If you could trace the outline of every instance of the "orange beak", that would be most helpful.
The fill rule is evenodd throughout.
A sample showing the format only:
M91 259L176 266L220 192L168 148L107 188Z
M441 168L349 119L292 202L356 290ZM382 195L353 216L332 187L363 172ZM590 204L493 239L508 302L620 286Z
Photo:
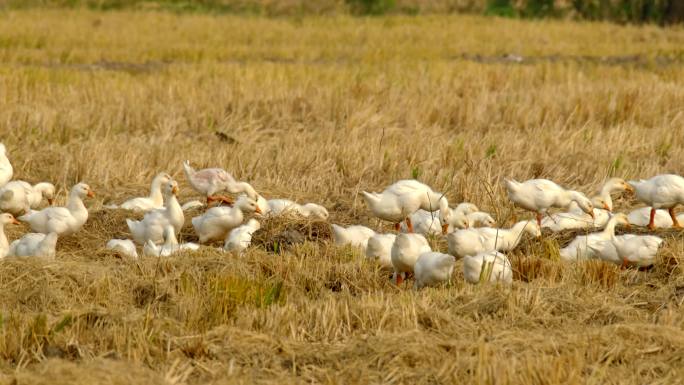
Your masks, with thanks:
M173 193L171 194L177 195L178 193L178 188L177 186L173 186L171 192Z
M54 203L54 199L52 198L48 198L47 200L49 205L53 205Z
M631 229L631 223L626 223L625 226L626 229L629 230Z
M91 198L95 197L95 194L93 190L88 190L87 197Z
M450 225L446 224L444 224L440 227L442 227L442 234L445 235L446 235L448 231L448 226Z
M608 203L604 203L603 208L608 211L611 212L612 212L612 211L608 205L606 204Z
M255 210L255 213L259 214L263 214L262 213L261 209L257 206Z
M591 219L595 219L595 215L593 211L593 210L589 212L589 215L593 218Z
M12 222L10 223L17 225L21 224L17 219L13 217L12 220Z
M634 193L635 191L635 190L631 185L627 184L625 186L625 190L630 193Z

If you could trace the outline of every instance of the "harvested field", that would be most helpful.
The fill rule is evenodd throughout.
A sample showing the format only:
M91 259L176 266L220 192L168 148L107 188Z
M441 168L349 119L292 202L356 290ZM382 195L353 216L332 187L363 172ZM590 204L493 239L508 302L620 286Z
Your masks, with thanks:
M288 219L266 221L244 256L221 253L212 246L166 259L129 259L103 249L107 239L129 237L124 218L141 216L103 206L147 193L152 176L166 170L180 182L180 202L201 198L187 184L180 163L188 158L198 167L221 166L268 197L320 203L329 209L331 223L362 224L388 232L392 226L373 219L358 192L379 190L400 178L417 178L444 192L452 204L466 200L491 213L503 227L530 214L514 209L506 197L501 178L548 178L580 191L593 194L607 177L642 178L665 172L684 174L684 29L565 21L523 21L465 16L306 17L274 18L136 11L33 10L0 12L0 140L6 145L18 179L55 182L61 205L70 186L83 179L96 191L97 197L86 201L91 217L80 233L60 239L55 261L7 258L0 265L0 384L173 384L290 383L667 384L684 382L684 232L659 230L666 241L655 267L649 271L625 270L595 260L570 266L559 261L558 250L579 233L544 234L540 239L525 238L510 256L515 271L512 287L466 284L458 261L451 285L417 291L393 285L388 276L352 248L334 246L326 222ZM182 241L197 241L188 220L202 211L187 212ZM640 205L628 196L615 200L616 211L627 211ZM23 225L6 229L10 241L29 230ZM435 247L446 250L444 240L430 240Z

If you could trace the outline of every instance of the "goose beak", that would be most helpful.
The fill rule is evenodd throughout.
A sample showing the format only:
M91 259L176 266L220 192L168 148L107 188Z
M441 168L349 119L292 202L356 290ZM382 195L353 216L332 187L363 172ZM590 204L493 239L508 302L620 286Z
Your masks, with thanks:
M54 199L52 198L48 198L47 200L49 205L52 206L54 203Z
M177 186L173 186L171 192L173 193L171 194L177 195L178 193L178 188Z
M625 189L628 193L632 193L632 195L635 191L634 187L628 184L625 184Z
M611 208L606 204L608 203L604 203L603 205L603 209L604 209L609 212L612 212Z
M444 224L440 227L442 227L442 234L445 235L447 234L448 230L448 224Z
M96 197L95 196L95 194L93 190L88 190L87 195L87 197L92 198Z
M262 213L261 209L257 206L255 210L255 213L259 214L263 214Z
M12 220L12 222L10 223L17 225L21 224L20 223L17 219L13 217Z
M589 212L589 215L593 218L591 219L595 219L595 215L593 211L593 210Z

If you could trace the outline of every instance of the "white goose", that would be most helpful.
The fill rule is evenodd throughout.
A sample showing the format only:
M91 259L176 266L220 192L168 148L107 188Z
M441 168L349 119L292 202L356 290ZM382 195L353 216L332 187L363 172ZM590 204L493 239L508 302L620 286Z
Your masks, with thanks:
M626 192L634 192L634 189L621 178L612 178L604 183L598 195L592 198L594 216L593 218L581 210L575 202L572 202L568 212L555 214L545 218L542 221L542 228L548 228L555 232L572 229L594 228L599 229L604 228L610 218L610 213L613 209L612 193Z
M230 204L234 203L231 197L215 195L220 192L225 191L234 194L244 193L250 198L256 201L258 199L258 195L254 189L249 183L236 181L230 173L220 168L211 168L203 169L198 171L191 167L189 161L186 160L183 164L184 170L190 184L196 191L206 196L208 205L214 201L222 201Z
M648 227L652 230L656 227L654 222L657 209L667 209L670 215L672 222L672 226L676 228L682 228L675 214L675 207L679 204L684 204L684 178L678 175L666 174L655 176L647 180L633 181L628 182L635 188L636 198L640 201L646 203L651 209Z
M535 237L539 237L541 233L539 226L533 221L520 221L509 229L483 228L459 230L447 235L449 253L460 257L473 256L480 253L494 250L501 251L509 251L515 249L522 238L522 233L526 232Z
M447 232L451 232L457 229L463 229L473 225L473 224L470 220L471 215L474 218L479 218L479 216L474 214L478 212L478 208L475 204L464 202L457 205L456 208L448 208L449 212L447 216L448 220ZM441 211L437 210L436 213L438 219ZM442 228L442 234L446 234L443 230L445 230Z
M586 235L582 235L578 236L565 247L560 250L560 255L561 259L567 262L572 262L585 259L593 259L597 256L594 251L597 245L603 241L610 240L612 236L614 236L616 225L621 224L629 226L629 223L626 215L622 213L618 213L613 216L602 231L593 233Z
M309 203L302 205L287 199L272 199L267 201L268 210L263 215L277 216L289 213L294 213L307 218L311 217L324 220L328 218L329 214L326 208L320 205L313 203Z
M177 233L182 227L185 220L184 214L180 205L177 199L178 189L178 183L172 180L163 185L164 209L155 209L146 213L144 217L141 221L135 221L130 219L126 219L128 227L132 234L134 242L143 245L149 240L156 244L161 244L164 240L164 230L167 225L171 225Z
M376 234L375 231L367 227L359 225L354 225L346 227L334 224L331 225L335 244L339 246L343 246L348 244L354 247L361 248L365 254L367 246L368 240Z
M368 260L375 262L380 266L382 270L392 271L393 267L391 259L391 253L392 247L396 239L396 234L376 234L368 239L365 253Z
M129 210L134 210L146 212L151 210L163 208L164 204L164 199L162 191L162 186L170 182L172 179L170 175L164 172L163 172L156 175L152 181L150 188L150 193L148 197L137 197L126 201L119 206L119 208Z
M19 257L33 257L54 258L56 253L56 244L59 236L55 233L44 234L40 233L28 233L18 240L15 240L10 246L8 256Z
M138 258L138 256L135 244L132 240L128 239L110 239L106 245L106 249L114 251L124 256L132 258Z
M413 232L424 235L439 235L443 234L443 229L439 219L439 211L433 213L425 210L421 209L410 215L409 219L413 227ZM452 211L448 226L449 230L453 227L460 228L468 228L469 224L468 217L460 211ZM403 222L400 225L400 232L409 232L407 224Z
M13 168L7 156L5 144L0 143L0 187L1 187L8 183L12 179L13 175Z
M479 211L477 211L467 215L469 227L477 228L482 227L492 227L496 226L496 222L492 216L488 213Z
M414 266L419 256L424 253L432 251L425 237L419 234L412 234L398 233L391 250L391 259L394 271L393 278L397 285L401 284L407 275L414 272Z
M638 235L628 238L623 238L613 237L612 242L616 249L618 255L623 261L622 266L635 265L639 267L647 267L654 264L658 250L664 241L662 238L651 235Z
M627 234L622 236L617 236L613 235L610 240L601 242L598 246L591 246L601 259L615 264L620 265L624 268L630 265L634 265L640 267L647 267L654 264L658 250L664 241L662 238L651 235L640 236L640 235Z
M394 223L396 232L400 229L400 222L406 221L408 231L413 232L413 227L409 216L420 209L432 212L440 209L439 219L444 233L446 233L451 213L448 206L448 202L446 198L443 194L435 192L428 186L415 180L401 180L389 186L381 193L362 192L364 199L374 215L379 218Z
M50 183L45 182L39 183L33 186L24 181L11 181L0 188L0 211L12 213L13 215L18 216L28 213L32 209L38 207L41 203L43 198L46 198L49 204L52 205L55 193L55 187Z
M502 253L495 251L480 253L474 256L466 256L464 260L463 268L465 281L475 284L482 282L495 282L500 281L508 284L512 283L512 267L508 258Z
M231 230L241 225L245 218L245 214L257 213L261 213L256 201L244 195L239 196L233 207L221 206L212 208L206 211L203 215L192 218L192 224L196 233L198 234L200 243L204 243L215 240L224 240Z
M177 240L173 226L167 225L164 229L164 244L161 246L156 245L152 240L147 240L143 248L143 256L165 257L170 256L178 252L185 250L198 250L200 246L194 243L189 243L179 244Z
M594 217L593 206L591 202L583 193L565 189L550 180L542 179L533 179L521 183L514 180L505 180L505 184L507 189L509 199L516 205L522 208L536 213L537 223L541 228L541 222L543 215L547 213L550 208L568 208L574 200L582 210L593 218Z
M15 219L13 215L8 213L2 213L0 216L0 258L4 258L8 253L10 249L10 246L4 230L5 225L10 224L19 224L19 222Z
M235 252L239 254L243 253L251 244L253 233L260 229L261 227L260 223L255 219L250 219L247 223L231 230L224 243L224 250L230 252Z
M37 211L32 211L18 218L20 221L27 222L34 232L46 234L53 232L61 236L69 235L79 231L88 219L88 211L83 202L83 198L88 197L94 197L94 193L90 187L84 183L79 183L71 189L66 207L50 207Z
M433 286L450 281L453 273L455 263L455 259L452 255L435 252L428 252L420 255L417 260L414 266L414 273L415 277L414 288L419 289L426 286Z

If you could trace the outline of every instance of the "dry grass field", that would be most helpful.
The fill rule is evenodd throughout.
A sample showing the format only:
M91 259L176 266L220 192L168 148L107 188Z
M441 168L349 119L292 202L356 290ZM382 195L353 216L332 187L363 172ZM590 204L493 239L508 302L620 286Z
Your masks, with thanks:
M445 192L452 203L467 200L494 214L507 227L514 211L504 194L501 177L546 177L588 193L595 191L608 175L637 178L664 172L684 172L684 30L555 21L526 21L450 16L356 18L342 17L264 18L152 12L22 11L0 13L0 138L7 146L17 179L55 182L62 203L70 186L83 179L95 189L97 197L86 202L92 215L81 233L60 239L56 261L5 259L0 265L0 384L163 384L294 383L661 384L684 383L684 237L677 231L662 232L667 242L656 268L646 273L593 261L572 266L558 262L556 249L570 238L546 233L540 240L525 239L512 256L516 282L510 287L465 284L458 264L451 285L418 291L395 285L353 249L334 247L321 223L302 224L320 230L306 242L274 247L266 236L241 258L209 248L167 259L127 260L103 249L111 237L126 237L125 212L102 209L104 205L144 194L152 177L163 169L179 179L182 201L198 198L184 178L180 162L189 158L196 166L221 166L254 185L264 196L318 202L329 208L332 223L363 224L389 231L390 226L373 220L358 193L362 189L379 190L397 179L415 177ZM617 201L618 212L638 205L626 197ZM7 230L10 240L29 230L23 225ZM197 239L186 227L183 239Z

